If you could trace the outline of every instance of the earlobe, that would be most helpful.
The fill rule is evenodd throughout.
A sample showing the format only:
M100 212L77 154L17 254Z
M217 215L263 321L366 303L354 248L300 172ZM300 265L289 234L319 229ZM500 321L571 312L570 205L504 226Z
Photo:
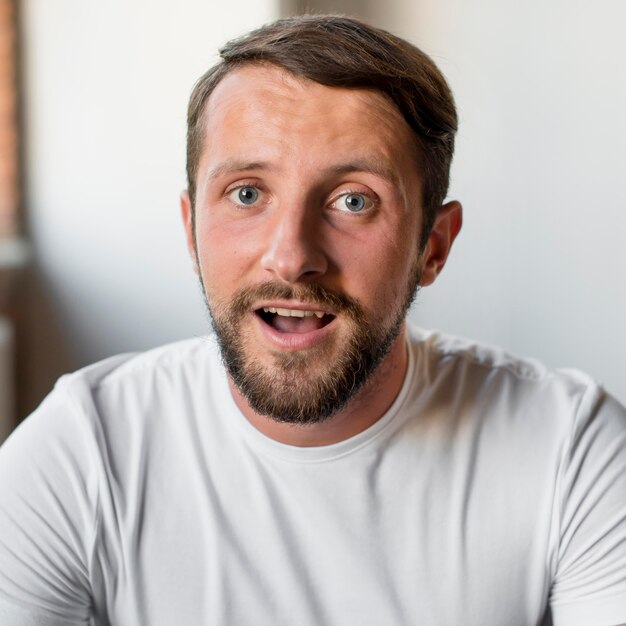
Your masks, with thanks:
M180 198L181 214L185 231L187 247L193 263L194 271L199 274L198 260L193 221L193 214L190 197L188 191L184 190L181 194Z
M462 226L462 205L456 201L450 201L442 206L437 215L422 256L422 276L420 282L421 286L427 286L433 283L444 267L452 246Z

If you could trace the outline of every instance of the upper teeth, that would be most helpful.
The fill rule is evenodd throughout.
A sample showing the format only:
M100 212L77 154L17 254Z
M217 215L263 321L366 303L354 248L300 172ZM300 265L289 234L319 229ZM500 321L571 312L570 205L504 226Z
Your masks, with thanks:
M264 312L274 313L280 316L291 317L289 316L298 317L310 317L314 315L319 318L323 317L324 313L325 312L321 311L299 310L271 307L263 307Z

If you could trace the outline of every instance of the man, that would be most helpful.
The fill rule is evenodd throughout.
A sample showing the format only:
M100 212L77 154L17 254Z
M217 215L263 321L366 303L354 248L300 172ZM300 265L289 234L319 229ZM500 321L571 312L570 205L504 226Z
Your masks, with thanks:
M507 626L613 626L626 621L626 412L588 377L578 372L556 372L467 341L407 328L404 316L418 288L435 282L461 226L461 205L445 201L457 117L447 84L430 60L407 42L348 18L321 16L278 21L225 46L221 61L197 82L190 101L188 136L188 190L181 198L189 249L207 300L217 340L190 340L144 354L115 357L62 379L40 408L17 430L0 453L0 624L66 624L391 625L399 624Z

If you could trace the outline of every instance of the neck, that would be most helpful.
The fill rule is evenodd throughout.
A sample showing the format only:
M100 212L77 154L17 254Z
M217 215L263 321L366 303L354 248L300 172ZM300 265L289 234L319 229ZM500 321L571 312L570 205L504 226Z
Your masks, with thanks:
M406 327L403 323L402 328L391 349L366 383L344 408L323 423L307 425L297 425L282 423L255 412L229 377L229 382L232 394L236 404L251 424L265 435L281 443L303 447L322 446L340 442L356 435L373 425L384 415L394 402L403 384L408 364L408 357L406 347Z

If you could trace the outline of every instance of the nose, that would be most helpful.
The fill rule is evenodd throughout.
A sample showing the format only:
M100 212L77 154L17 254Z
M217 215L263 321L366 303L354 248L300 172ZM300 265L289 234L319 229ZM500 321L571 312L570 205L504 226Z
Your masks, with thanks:
M277 278L289 283L294 283L314 280L325 274L328 268L328 260L323 248L320 217L316 218L314 210L310 210L305 207L291 207L279 207L269 227L268 238L265 251L262 257L262 263L263 269L271 273Z

